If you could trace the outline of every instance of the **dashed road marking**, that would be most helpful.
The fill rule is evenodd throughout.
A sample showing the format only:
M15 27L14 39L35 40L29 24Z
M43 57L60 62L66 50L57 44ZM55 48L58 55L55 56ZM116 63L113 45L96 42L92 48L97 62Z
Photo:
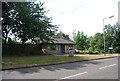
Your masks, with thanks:
M114 64L110 65L98 68L99 69L103 69L108 67L115 66L117 64Z
M65 79L73 77L80 75L82 75L87 73L89 72L83 72L81 73L80 73L73 75L62 78L60 79Z

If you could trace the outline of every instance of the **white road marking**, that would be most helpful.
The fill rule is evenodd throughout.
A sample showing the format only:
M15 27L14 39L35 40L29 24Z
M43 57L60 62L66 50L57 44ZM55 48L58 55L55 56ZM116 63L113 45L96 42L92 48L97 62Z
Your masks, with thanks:
M73 77L84 74L89 73L87 72L83 72L81 73L80 73L73 75L66 77L60 79L65 79Z
M117 65L115 64L111 64L113 65L103 66L105 67L101 67L98 69L103 69L109 67Z

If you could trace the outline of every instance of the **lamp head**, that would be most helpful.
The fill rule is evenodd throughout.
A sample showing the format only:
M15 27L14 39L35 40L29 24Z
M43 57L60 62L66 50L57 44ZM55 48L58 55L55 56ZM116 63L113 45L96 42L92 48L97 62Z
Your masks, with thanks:
M108 17L110 18L115 17L113 16L115 15Z

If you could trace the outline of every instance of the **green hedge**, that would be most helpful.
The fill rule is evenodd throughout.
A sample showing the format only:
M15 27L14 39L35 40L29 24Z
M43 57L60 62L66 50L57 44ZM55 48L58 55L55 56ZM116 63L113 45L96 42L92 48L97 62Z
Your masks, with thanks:
M41 47L41 45L30 45L26 44L28 45L14 44L8 44L4 45L3 43L2 48L2 55L5 56L12 56L10 55L15 56L22 56L33 55L37 55L42 54Z

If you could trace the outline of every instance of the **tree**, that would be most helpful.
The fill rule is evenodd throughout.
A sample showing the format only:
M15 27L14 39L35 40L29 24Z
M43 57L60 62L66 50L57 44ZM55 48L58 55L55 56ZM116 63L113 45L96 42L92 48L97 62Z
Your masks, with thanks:
M68 40L70 40L69 35L64 33L61 31L58 33L57 32L57 36L60 37L64 38Z
M115 39L114 47L116 47L116 52L119 53L120 53L120 24L116 23L114 26L115 30L116 28L115 33L115 37L114 35Z
M44 3L38 2L40 3L36 4L33 2L14 2L10 3L6 3L11 7L9 11L10 13L11 11L10 18L14 19L13 20L14 24L13 23L11 27L12 29L12 33L14 36L19 38L22 42L23 45L27 40L33 40L31 41L36 42L35 39L37 36L40 40L39 39L39 43L43 43L48 41L52 41L52 37L54 36L56 31L57 31L57 25L52 25L52 19L51 17L47 17L46 14L47 12L43 6ZM3 19L7 21L7 20L4 16ZM8 18L10 17L6 15L7 19ZM10 27L10 25L7 26Z
M76 43L76 48L80 50L83 50L88 49L88 39L86 34L85 36L83 32L79 32L78 30L76 37L75 35L74 40Z
M114 23L114 26L109 25L111 24L106 25L104 29L105 30L104 34L105 34L106 41L105 39L106 43L106 47L107 51L106 49L107 52L109 47L113 47L113 51L116 52L120 52L119 49L120 51L120 42L119 44L120 38L120 26L117 22L115 25Z
M104 29L104 33L100 34L102 33L97 33L93 36L89 37L89 46L90 44L89 50L92 51L99 51L101 54L104 50L104 45L103 34L105 37L105 46L106 50L104 51L109 52L109 47L113 47L113 50L111 50L115 53L118 52L119 54L120 50L119 52L120 48L120 41L119 43L120 39L120 26L117 22L114 26L110 25L111 24L106 25Z
M89 37L89 42L90 48L89 46L89 51L97 51L102 52L103 50L103 34L99 33L97 33L93 36Z
M2 35L4 39L6 45L7 38L8 40L8 34L9 36L11 29L12 31L13 25L13 17L12 19L11 14L12 8L9 6L13 4L7 4L9 3L2 2L2 19L3 17L2 24Z
M115 41L114 38L115 32L115 28L109 24L105 26L104 30L105 32L104 31L105 41L105 46L106 50L104 51L108 51L109 49L107 48L112 47L113 47L113 42Z

